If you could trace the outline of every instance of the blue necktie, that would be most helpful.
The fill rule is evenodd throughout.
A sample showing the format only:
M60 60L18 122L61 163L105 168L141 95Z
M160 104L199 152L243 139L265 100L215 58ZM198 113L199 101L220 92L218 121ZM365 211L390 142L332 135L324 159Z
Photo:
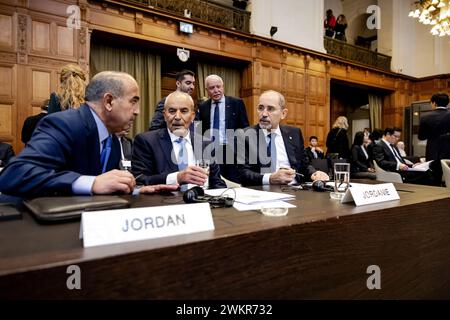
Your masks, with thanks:
M276 148L274 138L275 140L275 134L273 133L269 133L267 136L268 140L267 147L267 156L271 158L271 162L270 169L271 167L271 172L275 172L276 170L277 156L276 152Z
M181 137L177 139L176 142L180 144L180 147L178 155L178 167L179 171L182 171L186 169L188 165L188 156L186 146L186 140Z
M108 138L103 140L103 147L100 158L101 165L102 169L102 173L106 172L106 169L110 154L111 153L112 137L113 136L109 135Z
M214 110L213 127L213 134L212 140L215 141L215 139L219 139L220 117L219 105L219 101L215 101L217 102L214 102L215 106Z

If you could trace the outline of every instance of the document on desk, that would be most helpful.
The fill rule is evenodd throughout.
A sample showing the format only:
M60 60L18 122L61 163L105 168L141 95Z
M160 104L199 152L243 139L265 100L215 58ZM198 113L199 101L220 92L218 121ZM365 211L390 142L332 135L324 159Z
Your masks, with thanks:
M421 163L419 163L413 166L413 167L408 169L408 171L420 171L424 172L429 170L430 163L432 162L432 160L427 162Z
M206 190L205 193L211 196L227 196L235 198L234 208L240 211L253 210L259 210L263 206L267 208L271 207L276 208L289 208L296 207L295 205L288 203L282 200L291 200L295 199L295 196L290 194L263 191L240 187L241 188L225 189L216 189Z

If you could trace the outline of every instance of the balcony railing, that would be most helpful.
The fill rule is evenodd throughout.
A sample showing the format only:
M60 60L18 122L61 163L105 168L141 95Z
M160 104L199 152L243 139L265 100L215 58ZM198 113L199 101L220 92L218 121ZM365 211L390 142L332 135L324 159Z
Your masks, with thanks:
M249 33L250 12L243 10L201 0L185 0L181 1L177 0L127 0L123 2L126 2L140 4L152 8L178 15L183 16L186 8L191 12L191 18L200 21L243 32Z
M348 60L375 67L388 71L391 71L391 57L386 55L371 51L363 47L352 45L345 42L327 37L324 37L324 47L328 54L337 56Z

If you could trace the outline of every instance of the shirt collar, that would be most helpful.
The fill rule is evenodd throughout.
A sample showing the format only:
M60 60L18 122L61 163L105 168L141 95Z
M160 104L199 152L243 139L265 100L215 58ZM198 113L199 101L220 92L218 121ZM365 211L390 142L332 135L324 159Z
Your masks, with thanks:
M102 121L96 113L90 106L89 109L91 112L94 118L95 122L97 126L98 134L100 143L102 143L109 135L109 133L106 127Z
M180 137L176 135L175 135L168 129L167 128L171 141L173 142L171 143L176 142L177 142L177 141ZM190 132L191 131L187 130L187 135L183 137L187 142L191 144L191 139Z
M220 100L218 100L219 104L220 105L225 104L225 96L224 94ZM212 103L213 106L217 101L215 101L211 99Z
M267 137L269 133L275 133L277 135L281 136L281 132L280 127L279 125L276 130L272 130L269 132L268 130L264 129L262 129L264 133L265 137Z

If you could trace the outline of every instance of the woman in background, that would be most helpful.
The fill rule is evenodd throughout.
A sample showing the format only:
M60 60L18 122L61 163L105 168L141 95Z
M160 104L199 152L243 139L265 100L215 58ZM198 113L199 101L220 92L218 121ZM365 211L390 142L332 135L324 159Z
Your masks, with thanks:
M370 161L368 152L364 144L364 136L365 138L364 132L358 131L355 135L351 151L352 154L351 169L352 176L358 178L368 178L375 179L376 177L374 173L375 171Z
M349 141L347 135L347 130L349 126L347 118L343 116L338 117L333 125L332 130L328 133L326 142L327 150L327 154L326 152L327 157L335 156L332 154L337 154L338 157L344 159L349 159L352 157L350 156Z
M60 80L60 85L56 93L54 92L51 94L48 109L48 114L55 112L66 110L72 108L77 108L85 102L84 100L86 84L86 77L85 73L78 65L72 64L68 64L61 69Z
M337 39L345 42L347 41L345 33L345 30L347 27L348 26L346 18L343 14L342 14L338 16L334 29L335 33L335 39Z

